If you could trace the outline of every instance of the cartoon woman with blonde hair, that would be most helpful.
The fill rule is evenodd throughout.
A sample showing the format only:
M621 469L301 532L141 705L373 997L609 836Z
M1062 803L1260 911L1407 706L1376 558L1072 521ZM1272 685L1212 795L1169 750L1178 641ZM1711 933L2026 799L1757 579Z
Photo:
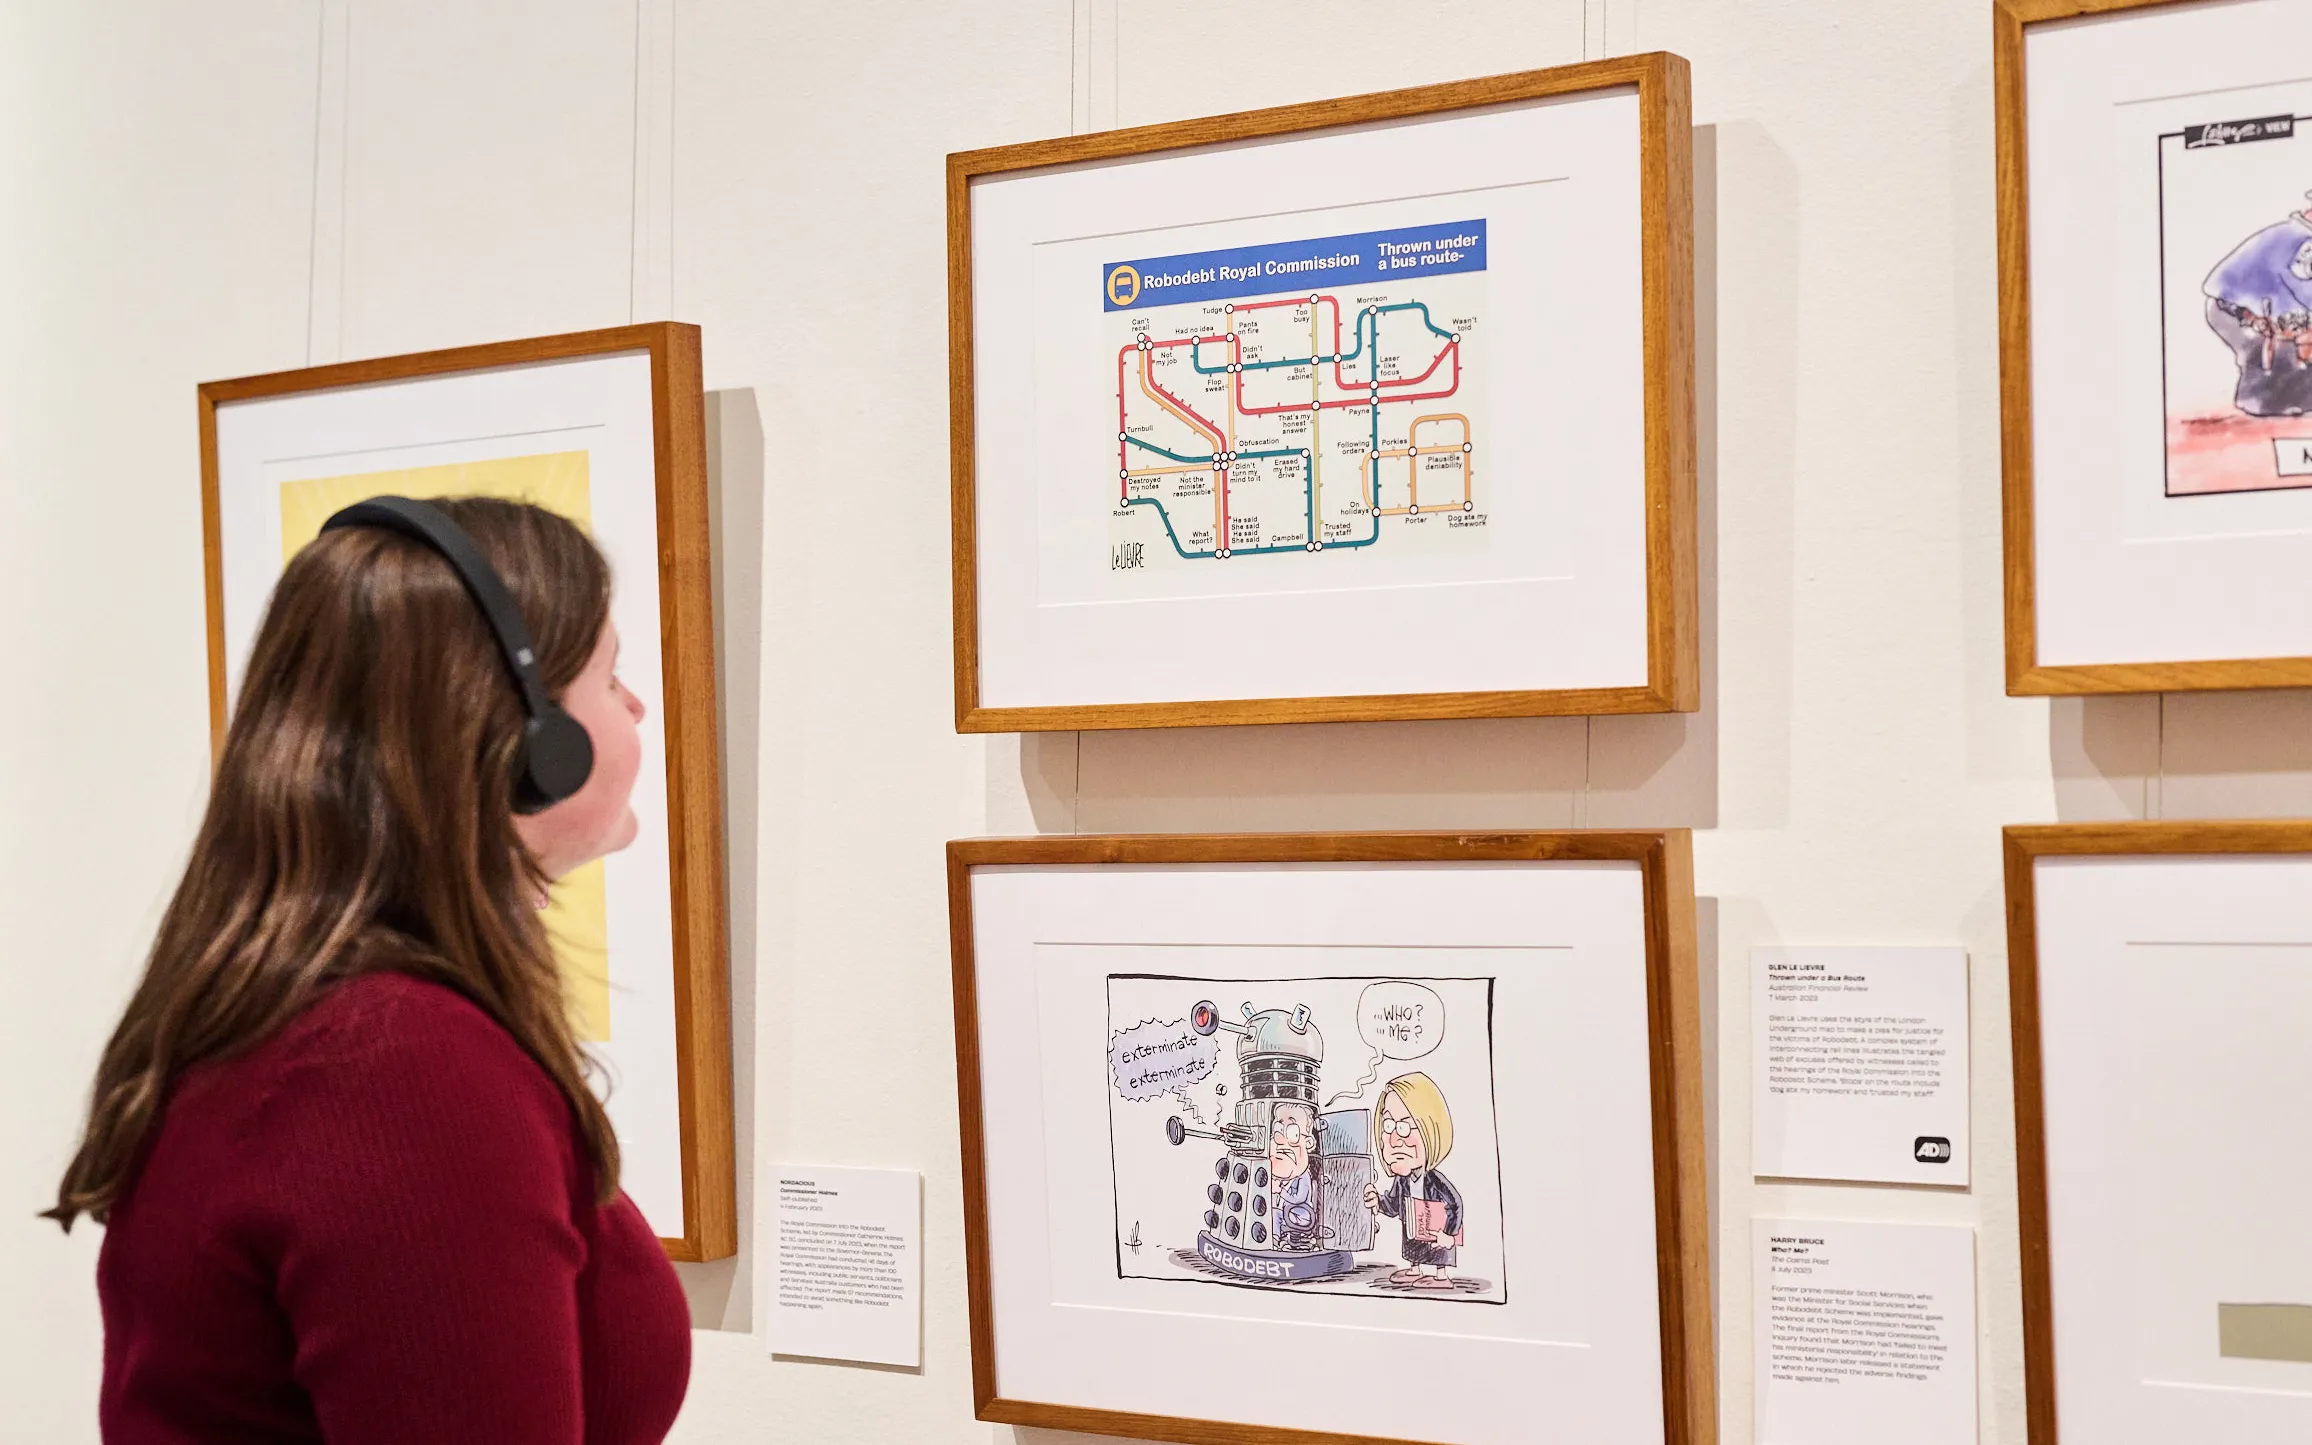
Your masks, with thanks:
M1436 1168L1452 1150L1453 1124L1444 1096L1428 1074L1413 1071L1388 1082L1375 1113L1375 1134L1382 1170L1392 1180L1385 1193L1369 1185L1363 1198L1367 1208L1401 1220L1402 1254L1406 1267L1388 1276L1388 1283L1403 1288L1454 1289L1448 1270L1455 1264L1463 1232L1463 1207L1460 1193Z

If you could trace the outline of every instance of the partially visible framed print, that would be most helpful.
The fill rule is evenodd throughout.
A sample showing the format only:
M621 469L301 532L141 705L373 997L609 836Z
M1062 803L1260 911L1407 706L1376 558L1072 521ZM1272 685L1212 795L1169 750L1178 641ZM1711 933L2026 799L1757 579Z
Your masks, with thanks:
M956 154L948 159L956 727L965 732L1692 710L1698 705L1695 561L1691 168L1687 64L1661 53Z
M1709 1445L1716 1434L1689 835L1676 832L1055 837L961 841L948 848L975 1400L983 1420L1210 1445L1519 1444L1540 1438Z
M274 585L288 560L336 509L371 496L497 496L545 505L582 525L611 561L624 682L643 700L645 751L663 754L664 770L643 769L632 798L642 829L635 845L557 881L546 916L584 1047L604 1066L608 1109L621 1141L624 1185L675 1259L714 1259L736 1251L736 1214L721 827L699 331L694 325L657 323L211 382L199 388L212 732L221 747L229 708Z
M2294 57L2312 42L2312 4L2302 0L1994 0L2008 692L2020 695L2312 686L2312 80Z
M2312 1238L2303 1221L2312 1190L2312 1047L2312 821L2016 826L2005 838L2029 1438L2035 1444L2162 1445L2185 1440L2225 1445L2312 1438Z

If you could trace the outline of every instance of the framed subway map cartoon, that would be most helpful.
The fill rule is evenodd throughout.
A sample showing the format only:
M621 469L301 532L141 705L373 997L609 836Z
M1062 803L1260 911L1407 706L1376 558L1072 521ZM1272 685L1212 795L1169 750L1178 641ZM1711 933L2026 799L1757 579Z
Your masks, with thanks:
M948 168L956 722L965 731L1693 710L1697 703L1694 549L1690 145L1685 62L1654 55L950 155Z
M2312 0L2237 0L2189 4L2115 0L1996 0L1996 39L2008 691L2045 694L2312 685L2312 81L2290 57L2312 40Z
M674 1259L716 1259L736 1252L736 1208L714 648L698 327L654 323L210 382L199 388L212 736L217 746L274 585L292 555L341 507L381 494L426 498L489 495L544 505L584 527L611 563L623 682L644 702L644 747L664 768L644 767L632 795L641 831L633 846L555 880L544 912L578 1037L593 1064L621 1145L623 1183Z
M1546 1438L1708 1445L1715 1433L1694 918L1687 834L1662 832L1036 837L953 842L948 851L975 1404L982 1420L1213 1445L1500 1445Z

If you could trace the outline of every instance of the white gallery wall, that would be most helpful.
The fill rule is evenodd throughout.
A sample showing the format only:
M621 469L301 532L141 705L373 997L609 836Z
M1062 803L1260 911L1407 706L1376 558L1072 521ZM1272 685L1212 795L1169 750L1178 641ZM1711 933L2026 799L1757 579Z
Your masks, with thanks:
M194 384L210 377L666 316L702 324L717 482L742 1190L739 1259L683 1269L700 1331L680 1441L1065 1441L972 1421L941 843L982 832L1664 825L1695 827L1710 1041L1723 1439L1750 1441L1749 1217L1760 1214L1968 1223L1979 1227L1982 1439L2024 1439L1998 827L2057 818L2312 813L2312 695L2021 701L2001 693L1990 28L1987 0L1480 0L1418 7L1357 0L986 0L970 5L674 0L220 0L92 6L0 0L0 829L0 1440L92 1441L101 1344L91 1276L101 1230L42 1224L102 1041L133 977L201 805L207 746ZM949 150L1660 48L1692 61L1697 181L1705 688L1698 715L963 738L951 732L943 164ZM1974 1187L1941 1191L1756 1184L1749 1179L1747 953L1763 944L1960 944L1972 957ZM925 1367L918 1373L772 1359L764 1346L756 1171L773 1159L922 1169L926 1176Z

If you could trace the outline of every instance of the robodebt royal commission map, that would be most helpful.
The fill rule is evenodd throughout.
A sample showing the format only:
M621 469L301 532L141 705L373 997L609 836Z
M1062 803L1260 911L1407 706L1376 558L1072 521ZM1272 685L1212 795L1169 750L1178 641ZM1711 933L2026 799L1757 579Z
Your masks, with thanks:
M1399 548L1428 552L1483 547L1487 520L1478 449L1486 428L1477 330L1485 299L1486 221L1479 219L1108 263L1102 269L1104 304L1115 349L1116 489L1109 527L1110 572Z

